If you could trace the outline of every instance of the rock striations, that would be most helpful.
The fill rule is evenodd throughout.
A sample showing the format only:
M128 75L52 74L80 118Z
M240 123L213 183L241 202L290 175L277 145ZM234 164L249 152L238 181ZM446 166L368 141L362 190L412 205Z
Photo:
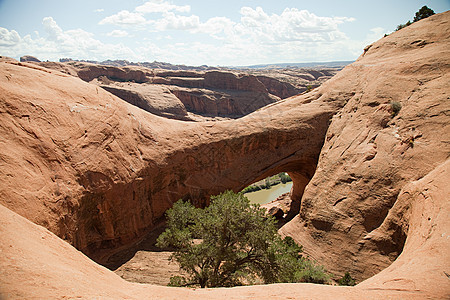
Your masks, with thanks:
M371 45L357 61L311 92L272 103L242 118L219 122L186 122L157 116L124 101L101 88L72 76L28 63L0 61L0 251L0 295L9 298L94 298L206 298L210 299L286 297L325 298L448 298L450 294L448 279L450 272L449 202L450 106L449 96L450 76L450 12L430 17L392 34ZM88 259L61 238L97 261L104 262L111 251L137 241L159 222L165 211L179 198L189 199L198 205L207 205L208 196L230 188L237 191L252 182L282 171L288 172L293 180L291 221L281 228L281 233L290 236L303 245L306 253L323 264L337 276L349 271L359 281L367 279L354 288L293 284L199 290L178 289L128 283ZM247 78L250 91L258 90L261 86Z

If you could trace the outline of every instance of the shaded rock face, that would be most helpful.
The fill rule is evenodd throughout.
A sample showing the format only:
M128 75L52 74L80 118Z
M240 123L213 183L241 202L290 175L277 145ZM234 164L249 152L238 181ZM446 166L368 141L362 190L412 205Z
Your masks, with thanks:
M264 85L270 93L282 99L290 97L299 94L304 91L295 87L291 84L286 82L283 82L274 78L266 76L257 76L257 78L260 82L264 84Z
M209 88L229 90L237 90L259 92L267 92L266 88L256 77L249 75L236 75L232 73L222 72L216 71L212 71L206 73L204 77L205 87Z
M188 111L193 112L199 114L213 116L241 116L245 114L243 112L234 100L227 97L222 93L207 92L198 90L184 89L180 89L176 88L171 91L182 102Z
M260 93L248 91L218 91L191 89L187 89L172 87L172 92L184 105L188 111L198 114L208 116L220 116L232 118L238 118L253 112L266 105L276 102L277 98L267 93Z
M390 35L374 44L353 64L312 92L272 104L242 118L233 121L193 123L161 118L128 104L100 88L70 76L24 63L0 62L0 131L1 137L0 202L8 208L49 229L98 261L102 261L109 250L136 241L157 223L167 208L180 198L189 199L200 207L207 204L208 196L229 189L237 191L251 183L282 171L288 172L293 180L292 200L297 203L299 214L280 230L304 246L305 253L317 259L337 275L347 271L361 281L386 267L400 255L397 265L403 273L390 269L388 274L372 283L380 287L430 290L419 275L430 275L432 286L442 282L442 270L449 268L448 255L442 249L448 249L448 197L445 188L448 181L449 133L449 71L450 12L428 18ZM393 114L392 101L398 101L402 106L397 115ZM408 269L409 262L428 273ZM447 290L439 295L449 295Z

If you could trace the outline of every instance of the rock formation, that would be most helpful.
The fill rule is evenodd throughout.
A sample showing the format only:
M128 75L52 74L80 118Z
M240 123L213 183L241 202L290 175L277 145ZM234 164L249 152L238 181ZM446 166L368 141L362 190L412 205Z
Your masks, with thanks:
M36 57L29 55L24 56L20 57L20 62L42 62L37 58Z
M425 176L449 157L450 125L449 121L450 105L448 94L450 65L448 65L450 33L447 13L434 19L435 29L431 30L427 21L421 22L382 39L372 45L358 60L336 76L330 83L319 88L327 99L342 99L339 93L345 91L350 94L343 109L333 116L321 153L317 170L302 199L300 214L282 229L283 233L291 235L304 245L310 255L326 264L333 272L342 274L349 270L359 281L374 275L393 262L402 251L408 235L408 222L404 220L388 221L392 216L394 207L404 186ZM392 107L401 104L401 110L396 114Z
M306 178L312 177L330 117L338 108L339 102L314 101L310 103L308 99L299 98L262 109L259 113L233 121L196 123L161 118L127 103L98 87L71 76L26 64L1 63L1 86L2 136L7 143L3 144L1 151L5 167L1 170L1 203L38 224L43 225L98 261L103 261L102 251L128 244L137 240L156 224L167 208L180 198L190 198L200 205L204 205L207 198L226 189L239 190L252 182L284 170L297 172Z
M316 87L334 75L337 69L282 70L247 70L243 73L239 73L235 70L173 70L151 69L138 65L126 65L126 61L119 65L103 65L69 60L63 63L51 62L43 62L38 65L82 78L85 81L98 84L117 96L134 105L139 102L139 107L157 115L184 120L205 120L205 117L218 119L223 118L237 118L248 114L266 105L304 92L309 88ZM166 97L162 111L158 111L158 105L147 99L158 98L158 93L154 94L158 87L149 88L148 84L160 86L159 89L168 90L176 97ZM186 117L186 112L180 112L178 108L176 112L167 112L164 108L169 107L179 107L180 101L191 116ZM124 81L134 85L132 90L123 86ZM174 100L169 105L170 99Z
M68 75L26 63L0 62L0 160L2 167L0 171L0 293L14 297L120 297L141 298L156 294L162 298L174 297L183 298L283 297L301 295L312 298L449 298L448 278L450 271L448 227L450 163L449 158L450 127L449 74L450 11L430 17L392 34L371 45L357 61L311 92L276 102L242 118L220 122L187 122L159 117L127 103L97 86ZM180 198L191 199L196 205L207 205L208 196L230 188L237 191L251 183L282 171L288 172L293 180L291 215L300 212L280 230L303 245L305 252L338 276L347 271L359 281L367 279L354 288L292 284L205 290L200 291L129 284L91 261L51 233L35 224L42 225L98 261L104 261L111 250L137 241L158 222L165 210Z
M115 84L101 85L102 88L111 93L131 104L140 108L153 114L172 119L187 120L192 120L188 117L188 113L186 109L185 104L180 101L178 97L174 94L165 86L149 84L123 83L113 83Z

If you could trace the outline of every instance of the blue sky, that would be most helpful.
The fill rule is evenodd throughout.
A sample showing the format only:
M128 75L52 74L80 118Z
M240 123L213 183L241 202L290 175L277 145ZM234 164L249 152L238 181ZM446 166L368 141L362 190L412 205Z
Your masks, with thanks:
M393 31L397 25L413 19L415 12L425 4L437 13L450 10L450 0L421 1L417 0L382 0L374 1L352 0L298 1L288 0L267 0L263 1L247 0L208 1L200 0L135 0L131 1L107 0L74 1L48 0L0 0L0 54L16 58L25 55L33 55L42 60L56 61L64 57L95 60L124 59L131 61L161 61L176 64L221 66L322 61L353 60L359 56L366 45Z

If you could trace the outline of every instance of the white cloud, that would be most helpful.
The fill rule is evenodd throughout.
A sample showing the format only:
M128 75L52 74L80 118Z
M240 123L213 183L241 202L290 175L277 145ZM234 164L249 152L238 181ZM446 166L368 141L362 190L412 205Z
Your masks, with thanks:
M350 22L355 19L343 17L319 17L305 10L299 10L295 8L287 8L279 15L273 14L269 17L260 6L255 9L248 7L241 8L241 23L236 25L238 34L251 37L256 42L292 42L296 41L311 42L329 41L337 39L346 39L345 35L338 28L338 24L345 22Z
M166 1L158 0L150 0L152 1L147 1L147 2L140 6L136 7L135 11L137 12L144 13L166 13L170 11L183 12L190 12L191 7L188 5L178 6L170 3Z
M140 45L132 49L119 43L106 44L95 38L93 34L81 29L64 30L50 17L44 18L43 23L45 33L20 37L17 31L0 28L0 54L16 57L29 54L42 59L56 60L62 57L97 60L112 59L126 59L132 61L164 61L174 63L196 65L244 65L273 62L296 62L352 59L361 53L364 46L382 36L383 29L374 27L365 40L352 40L338 27L341 24L355 20L347 17L326 17L318 16L308 11L294 8L287 8L279 14L268 14L260 7L241 7L239 20L232 20L226 17L213 17L202 21L199 16L191 14L188 6L178 6L164 0L146 2L132 11L123 10L100 21L99 25L108 24L127 28L116 28L105 35L119 38L127 36L134 30L141 30L142 37L134 43ZM146 19L147 14L153 13L152 18ZM134 42L131 38L126 42Z
M94 12L99 13L100 12L104 12L104 9L102 8L100 9L95 9Z
M200 20L198 16L194 15L188 16L175 15L173 12L165 13L163 18L155 21L150 22L153 23L154 27L157 31L174 30L192 30L198 28L200 24Z
M62 30L53 19L52 17L45 17L42 23L44 27L44 30L48 33L50 41L51 40L57 40L61 38L63 34Z
M220 33L224 33L226 35L230 36L236 23L225 17L214 17L209 19L204 23L200 23L199 26L198 31L200 32L209 34L216 38L220 39L224 38L219 36Z
M107 36L116 37L123 37L128 36L128 32L127 32L123 30L114 30L112 31L108 33L107 32Z
M0 47L11 47L17 45L20 41L20 37L18 33L14 30L9 31L8 29L0 27Z
M110 24L122 26L125 25L125 26L130 25L142 25L146 23L146 20L141 13L136 13L130 12L127 10L123 10L118 13L114 15L106 17L99 22L100 25Z
M43 24L46 34L45 38L38 35L35 39L28 35L20 37L18 33L13 30L10 31L0 27L0 54L17 58L24 55L32 55L45 60L47 59L56 61L60 58L65 57L69 57L77 59L90 59L95 60L118 59L123 59L140 60L141 58L134 53L131 49L121 44L106 44L94 38L94 35L81 29L74 29L65 31L60 28L52 17L47 17L43 19Z

